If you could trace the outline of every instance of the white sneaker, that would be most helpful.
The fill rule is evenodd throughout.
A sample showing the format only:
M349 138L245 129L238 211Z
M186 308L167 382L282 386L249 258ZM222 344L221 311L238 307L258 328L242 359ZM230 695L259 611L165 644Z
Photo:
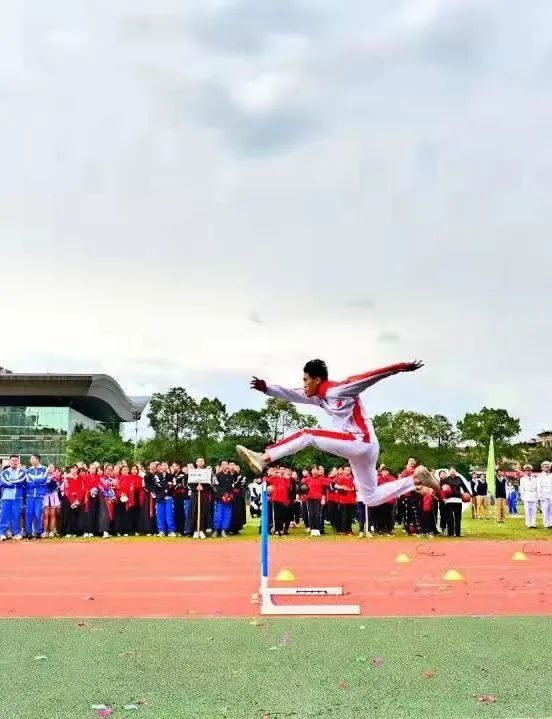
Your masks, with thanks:
M225 538L229 536L228 535L226 531L222 530L221 533L221 537Z
M310 533L310 536L321 536L320 531L321 530L312 529Z
M165 533L164 532L160 532L155 536L160 537L165 537Z
M52 538L56 535L55 534L52 530L51 532L49 532L48 536L50 537L48 538Z
M110 538L111 535L108 533L110 532L104 531L102 537L102 538L106 539L104 538Z
M8 538L4 535L0 535L0 541L6 541L7 539Z
M42 532L40 536L42 537L40 538L47 538L49 536L47 532Z
M126 533L122 536L127 537L129 536L128 533Z
M172 538L173 538L177 536L175 532L171 532L167 535ZM129 535L124 535L127 536Z
M22 535L20 534L16 534L18 535L13 536L13 539L17 540L21 540L22 539Z
M196 539L200 538L200 533L196 531L195 533L194 531L193 538Z
M199 534L199 538L201 539L205 539L206 537L205 533L202 531L200 531Z
M260 453L252 451L241 445L236 445L236 451L238 455L249 467L255 474L260 475L262 474L267 465L267 464Z

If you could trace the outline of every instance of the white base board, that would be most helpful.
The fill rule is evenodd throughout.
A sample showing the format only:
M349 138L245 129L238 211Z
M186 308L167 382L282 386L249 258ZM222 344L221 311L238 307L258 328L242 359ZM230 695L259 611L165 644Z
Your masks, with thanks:
M273 588L267 587L261 589L260 596L261 600L260 613L264 615L360 615L360 605L326 605L322 604L310 605L280 605L273 603L272 596L311 596L315 597L336 596L343 596L343 587L317 587L305 588L283 587Z

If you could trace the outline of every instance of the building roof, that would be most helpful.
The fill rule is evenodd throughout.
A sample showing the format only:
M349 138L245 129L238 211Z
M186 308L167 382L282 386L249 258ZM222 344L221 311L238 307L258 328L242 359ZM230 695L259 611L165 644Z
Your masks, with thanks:
M149 399L145 397L139 398L131 398L126 395L118 383L108 375L100 374L87 375L77 374L36 374L0 373L0 406L39 406L46 407L69 406L91 419L108 423L133 421L139 419Z
M540 437L552 435L552 430L546 430L540 433L536 436Z

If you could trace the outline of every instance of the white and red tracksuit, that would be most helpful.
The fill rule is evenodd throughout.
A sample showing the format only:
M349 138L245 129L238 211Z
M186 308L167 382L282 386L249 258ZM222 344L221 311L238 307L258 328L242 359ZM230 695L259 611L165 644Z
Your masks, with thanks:
M344 458L349 461L355 480L358 500L369 506L376 506L413 490L415 486L412 475L378 486L376 466L379 453L379 445L371 420L367 415L359 397L360 393L380 380L406 370L409 365L401 363L348 378L341 382L326 381L321 383L316 396L307 397L303 389L286 389L276 385L267 385L266 394L293 402L315 405L325 410L333 419L336 430L304 429L278 442L267 449L271 461L276 461L285 456L295 454L309 446L314 446L321 450Z

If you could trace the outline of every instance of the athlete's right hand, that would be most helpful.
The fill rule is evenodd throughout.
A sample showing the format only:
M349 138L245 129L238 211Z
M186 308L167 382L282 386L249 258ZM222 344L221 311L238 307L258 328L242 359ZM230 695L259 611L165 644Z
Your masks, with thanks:
M263 380L256 377L253 377L250 384L251 388L261 392L266 392L267 386L266 382Z

